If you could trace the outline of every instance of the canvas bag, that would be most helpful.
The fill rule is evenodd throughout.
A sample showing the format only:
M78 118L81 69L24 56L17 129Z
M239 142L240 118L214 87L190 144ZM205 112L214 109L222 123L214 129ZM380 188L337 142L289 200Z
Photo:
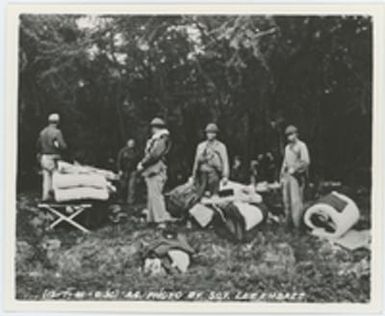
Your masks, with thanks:
M199 198L198 191L196 187L193 183L188 182L176 187L165 195L166 205L167 210L172 216L177 217L181 217L185 216L188 212L190 208L191 208L198 202Z

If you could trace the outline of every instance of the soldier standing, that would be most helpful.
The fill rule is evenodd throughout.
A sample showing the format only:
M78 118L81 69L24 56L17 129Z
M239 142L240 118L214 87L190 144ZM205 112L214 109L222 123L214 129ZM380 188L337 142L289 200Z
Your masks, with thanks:
M43 129L40 133L37 142L37 146L38 156L42 170L43 181L42 184L42 201L49 201L52 197L52 175L54 171L57 167L57 161L61 159L61 154L67 147L65 142L61 131L58 127L60 120L59 114L54 113L49 115L48 120L48 126Z
M167 167L165 161L165 157L171 147L170 134L166 127L165 122L159 118L155 118L150 123L152 136L148 140L146 144L145 153L144 157L137 166L137 171L142 173L147 187L147 200L148 222L157 223L159 228L164 228L167 222L172 219L166 208L163 193L164 186L167 180Z
M216 138L219 130L216 124L210 122L205 129L207 140L200 143L197 148L193 168L192 176L194 183L198 183L198 194L201 198L207 191L212 195L218 194L220 184L221 180L224 184L227 182L229 175L229 163L227 150L225 145Z
M300 227L303 209L304 191L306 183L307 173L310 162L308 149L305 143L298 138L298 130L295 126L291 125L287 127L285 132L288 142L287 146L285 148L284 158L281 170L281 182L283 186L283 200L287 223L289 225L293 224L296 228Z

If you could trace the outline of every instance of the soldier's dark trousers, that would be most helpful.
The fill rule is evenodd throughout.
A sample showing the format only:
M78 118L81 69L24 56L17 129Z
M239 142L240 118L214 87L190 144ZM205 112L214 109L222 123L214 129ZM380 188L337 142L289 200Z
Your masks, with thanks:
M122 199L126 201L129 204L133 204L135 201L136 178L137 176L135 171L131 171L133 172L125 172L122 178L121 189L121 195Z
M214 171L208 171L200 172L198 182L198 196L200 197L204 196L205 193L209 191L210 195L214 195L218 194L219 190L220 180L220 176L218 172L213 170Z

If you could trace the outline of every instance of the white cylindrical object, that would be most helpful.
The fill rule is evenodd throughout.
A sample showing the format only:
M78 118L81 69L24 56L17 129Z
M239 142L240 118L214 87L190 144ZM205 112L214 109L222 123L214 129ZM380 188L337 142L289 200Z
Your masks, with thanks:
M317 203L315 204L305 211L304 217L304 221L305 225L312 229L314 235L331 238L337 238L345 234L349 230L358 222L360 215L359 209L353 200L343 195L333 191L333 194L337 195L339 198L347 203L345 207L342 211L339 211L330 205L325 203ZM324 228L315 226L311 219L314 214L324 215L330 218L335 225L336 229L334 232L327 232Z

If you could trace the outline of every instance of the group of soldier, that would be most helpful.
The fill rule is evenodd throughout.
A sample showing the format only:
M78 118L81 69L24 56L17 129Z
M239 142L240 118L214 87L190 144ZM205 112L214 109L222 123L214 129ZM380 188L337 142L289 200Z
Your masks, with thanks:
M171 216L167 211L163 192L167 177L166 157L171 146L170 132L167 128L164 120L160 118L154 118L150 123L151 135L146 143L143 159L139 157L134 140L129 138L125 147L120 150L117 159L117 166L128 204L134 203L136 177L140 174L144 179L147 189L147 220L151 223L155 223L161 228L166 226L168 222L173 220ZM287 140L280 175L280 181L282 185L282 194L287 224L299 227L303 211L304 190L307 178L307 174L310 163L309 153L306 144L298 138L298 131L295 126L291 125L286 128L285 133ZM197 186L198 196L209 195L217 195L221 184L225 185L230 178L230 171L228 153L225 144L218 140L219 128L215 123L210 123L205 128L206 140L197 145L191 176L189 181ZM67 147L59 127L60 118L58 114L51 114L48 119L49 123L40 133L38 140L38 151L43 177L42 200L52 199L52 174L56 167L56 162L61 158L61 154Z

